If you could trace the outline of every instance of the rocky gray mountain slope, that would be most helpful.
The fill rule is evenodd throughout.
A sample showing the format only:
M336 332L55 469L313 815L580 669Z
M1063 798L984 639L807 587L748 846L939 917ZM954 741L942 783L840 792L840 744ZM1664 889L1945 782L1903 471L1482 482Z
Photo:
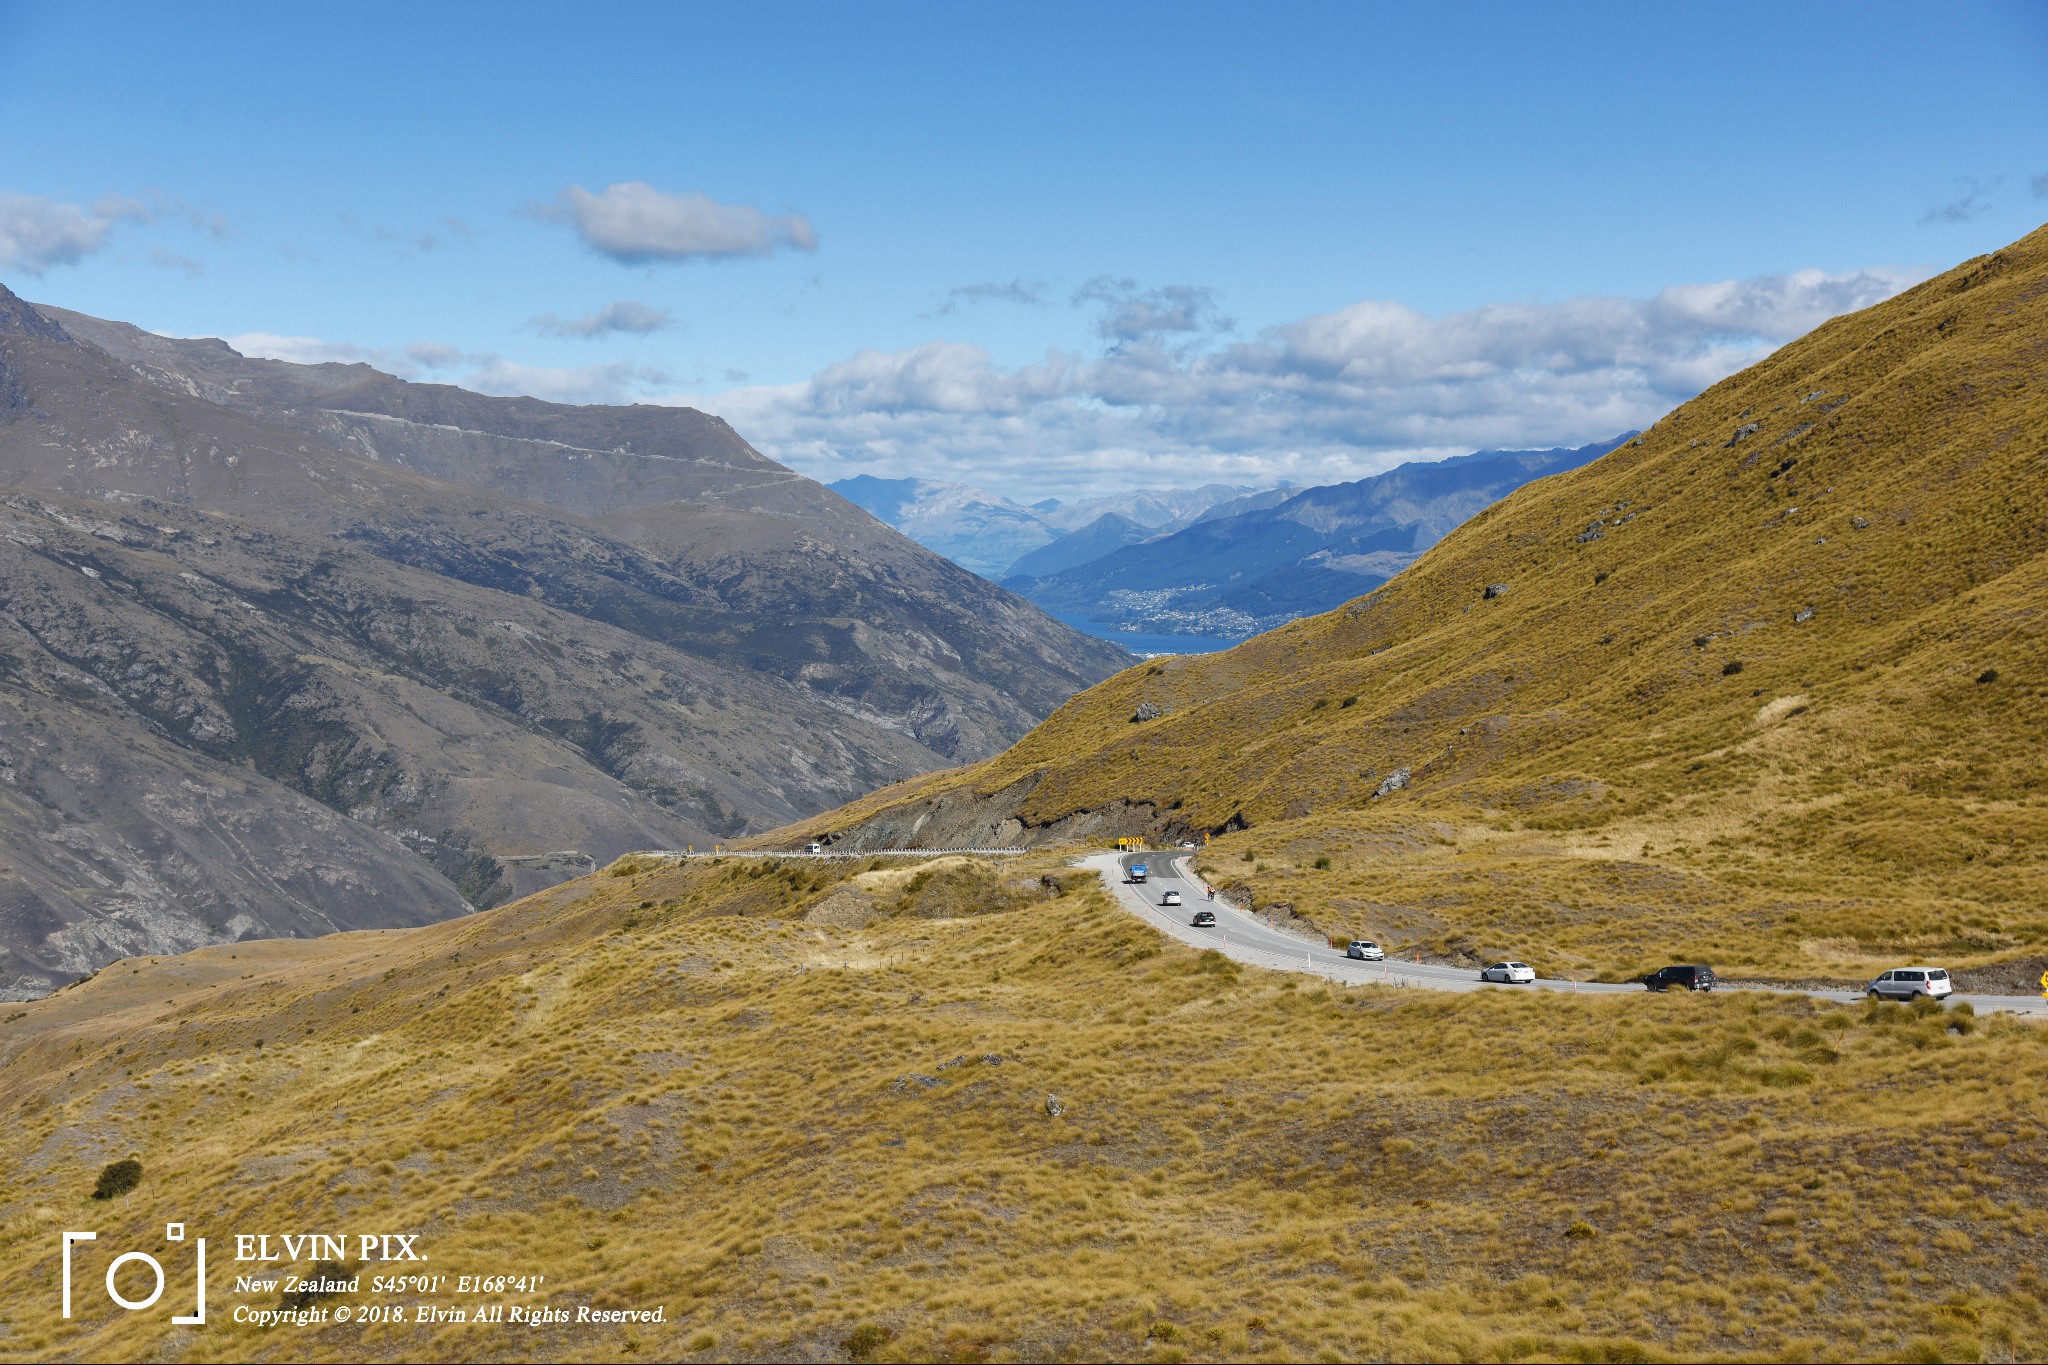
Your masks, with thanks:
M997 751L1070 694L1125 661L753 452L717 420L676 409L585 410L417 387L360 368L248 361L217 343L176 341L29 305L0 294L0 991L30 995L120 954L175 951L212 939L430 921L526 887L499 857L704 844L831 806L882 783ZM524 459L545 502L511 496Z
M921 546L827 488L759 455L721 419L689 409L647 405L578 407L404 382L364 365L303 365L241 356L219 340L168 338L47 306L42 314L131 365L153 383L286 426L382 465L483 488L576 515L580 524L658 557L663 569L695 584L717 615L692 637L691 648L831 694L834 706L901 728L954 762L1001 748L1078 689L1129 662L1122 651L1068 631L1012 595ZM806 632L752 628L736 638L730 612L794 613ZM663 625L668 639L686 628L672 613Z

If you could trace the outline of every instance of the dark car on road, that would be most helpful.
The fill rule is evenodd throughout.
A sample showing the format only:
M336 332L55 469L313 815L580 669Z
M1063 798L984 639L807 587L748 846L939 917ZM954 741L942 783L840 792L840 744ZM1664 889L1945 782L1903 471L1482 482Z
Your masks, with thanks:
M1190 920L1191 927L1214 927L1216 923L1215 915L1212 911L1204 910L1198 910Z
M1700 965L1670 965L1644 977L1643 982L1649 991L1664 991L1675 987L1695 991L1712 991L1718 980L1710 966Z

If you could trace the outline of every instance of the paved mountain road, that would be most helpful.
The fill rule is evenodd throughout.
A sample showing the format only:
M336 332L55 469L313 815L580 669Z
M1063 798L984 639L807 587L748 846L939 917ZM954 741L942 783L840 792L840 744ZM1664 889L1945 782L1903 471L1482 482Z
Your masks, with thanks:
M1080 859L1080 865L1098 871L1117 902L1157 929L1193 947L1213 949L1248 965L1315 974L1343 984L1379 984L1451 991L1532 989L1478 981L1475 969L1390 960L1384 963L1359 962L1322 943L1276 928L1222 899L1206 900L1203 881L1190 870L1190 854L1154 850L1145 853L1099 854ZM2002 1011L2048 1018L2048 1000L2025 996L1956 995L1950 1002L1968 1001L1979 1014ZM1600 983L1538 978L1535 989L1595 994L1645 994L1640 983ZM1863 996L1846 991L1791 992L1840 1003L1861 1003ZM1189 922L1196 910L1213 910L1218 924L1213 928L1194 928ZM1149 865L1148 883L1129 884L1127 870L1135 862ZM1167 890L1179 890L1184 904L1163 909L1158 902Z

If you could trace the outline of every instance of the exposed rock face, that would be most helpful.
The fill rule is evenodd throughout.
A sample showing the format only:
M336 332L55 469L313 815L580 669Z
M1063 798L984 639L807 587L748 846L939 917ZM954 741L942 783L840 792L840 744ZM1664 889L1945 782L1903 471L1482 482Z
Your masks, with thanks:
M1040 780L1034 775L990 794L961 789L889 808L873 818L853 821L842 829L818 831L834 851L849 852L911 848L936 849L1007 848L1071 839L1104 842L1120 837L1180 837L1179 828L1148 803L1111 802L1049 823L1030 823L1017 814Z
M159 733L80 672L63 670L50 677L51 692L10 684L0 687L0 936L0 999L26 999L120 957L172 953L241 936L310 936L345 929L415 925L463 913L468 909L458 888L398 839L239 767L196 753Z
M795 819L904 777L995 752L1074 691L1128 659L919 547L753 450L718 419L680 409L578 409L406 384L361 366L294 366L28 305L0 288L0 865L0 992L32 996L122 954L175 952L205 941L429 921L541 887L631 849L703 845Z

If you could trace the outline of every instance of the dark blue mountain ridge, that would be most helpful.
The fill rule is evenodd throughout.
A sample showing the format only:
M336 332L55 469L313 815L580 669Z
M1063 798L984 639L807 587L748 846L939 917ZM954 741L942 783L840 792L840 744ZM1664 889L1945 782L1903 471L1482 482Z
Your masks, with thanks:
M1483 451L1438 461L1410 463L1352 482L1302 490L1270 506L1205 519L1169 535L1122 546L1092 561L1037 575L1025 573L1006 578L1003 586L1070 620L1082 619L1108 634L1126 631L1238 639L1338 605L1385 582L1467 518L1532 480L1587 464L1633 437L1632 433L1577 448L1518 451Z
M1096 561L1123 547L1160 535L1160 531L1142 525L1114 512L1109 512L1070 532L1060 539L1026 553L1011 565L1008 577L1041 578Z

